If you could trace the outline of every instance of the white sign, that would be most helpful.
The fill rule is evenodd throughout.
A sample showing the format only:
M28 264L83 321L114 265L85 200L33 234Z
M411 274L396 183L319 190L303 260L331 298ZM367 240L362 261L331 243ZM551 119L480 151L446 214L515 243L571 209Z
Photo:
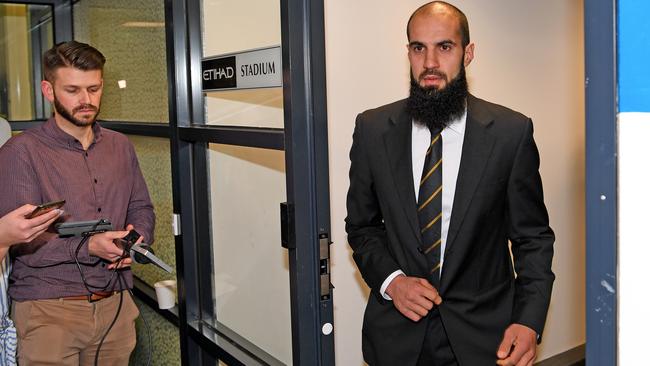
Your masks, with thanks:
M267 48L205 58L202 61L202 90L205 92L219 90L277 87L282 87L282 54L280 45L275 47Z

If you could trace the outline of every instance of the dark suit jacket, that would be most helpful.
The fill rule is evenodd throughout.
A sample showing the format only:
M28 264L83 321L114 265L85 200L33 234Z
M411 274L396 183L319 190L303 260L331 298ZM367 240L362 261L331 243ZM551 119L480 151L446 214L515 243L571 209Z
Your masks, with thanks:
M554 235L548 223L548 216L543 200L542 185L539 173L539 156L533 137L532 121L519 112L469 96L466 128L439 289L443 301L439 311L451 345L460 365L494 365L498 346L508 325L518 323L532 328L541 336L549 304L554 275L551 270ZM411 135L412 124L403 100L360 114L357 119L351 152L350 185L347 202L346 230L356 264L371 290L363 321L363 352L365 360L371 365L415 365L425 336L426 321L414 322L405 317L379 293L380 286L391 273L401 268L406 275L426 278L427 261L417 248L421 245L412 174ZM508 239L512 244L514 271L508 247Z

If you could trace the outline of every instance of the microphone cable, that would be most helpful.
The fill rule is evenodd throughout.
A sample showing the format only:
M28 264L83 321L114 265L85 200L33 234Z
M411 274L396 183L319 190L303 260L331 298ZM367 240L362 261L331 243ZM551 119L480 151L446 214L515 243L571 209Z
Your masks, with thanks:
M89 288L92 287L101 291L105 291L111 284L116 273L118 273L119 265L123 258L121 258L116 262L116 266L111 272L111 276L108 280L106 284L102 286L97 286L89 284L86 279L84 274L80 263L78 259L78 255L80 250L83 245L87 242L91 235L84 235L82 239L77 246L75 251L74 260L80 274L84 286L89 293L97 295L99 294ZM117 282L116 281L110 291L113 291Z
M153 344L152 341L151 329L146 319L145 315L135 301L135 297L131 289L126 285L126 281L123 276L122 272L117 272L118 280L121 287L127 290L143 321L145 326L148 341L147 366L151 365ZM123 302L124 290L120 291L120 299L116 313L111 323L99 342L95 356L94 365L98 366L99 352L108 334L116 322L119 316ZM123 258L121 258L117 263L116 267L118 267ZM136 333L136 345L137 343L137 331Z
M104 291L110 286L116 273L118 281L114 283L110 291L114 291L116 285L119 282L121 288L120 293L120 298L117 310L113 319L100 341L97 348L93 365L98 366L99 352L106 338L118 319L123 303L124 290L128 290L133 302L138 310L145 325L149 345L148 349L147 366L151 365L152 353L152 347L151 330L146 318L135 301L133 292L126 284L126 282L121 271L119 271L119 266L123 260L127 257L127 253L123 248L123 253L121 258L115 262L115 267L111 272L111 276L104 286L96 286L92 285L87 282L79 261L78 260L78 255L81 248L88 240L91 235L84 235L76 248L74 259L85 288L92 294L99 294L89 288L92 287Z

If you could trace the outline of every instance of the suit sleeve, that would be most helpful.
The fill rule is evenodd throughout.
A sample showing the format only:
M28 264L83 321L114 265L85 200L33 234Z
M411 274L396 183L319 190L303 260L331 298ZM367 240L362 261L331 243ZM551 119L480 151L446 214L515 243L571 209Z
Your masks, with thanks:
M507 195L508 203L509 233L517 276L515 282L515 295L512 322L522 324L534 329L541 338L549 305L553 282L555 277L551 269L553 253L554 234L549 225L548 213L544 204L541 178L539 172L539 154L533 138L532 120L528 120L516 153L508 185Z
M363 278L380 302L386 301L380 293L380 288L385 279L392 273L400 269L398 265L388 250L388 240L381 210L376 191L367 148L367 141L368 137L365 133L363 119L361 115L357 118L350 155L351 165L349 174L350 184L347 199L346 231L348 235L348 241L353 251L353 257Z

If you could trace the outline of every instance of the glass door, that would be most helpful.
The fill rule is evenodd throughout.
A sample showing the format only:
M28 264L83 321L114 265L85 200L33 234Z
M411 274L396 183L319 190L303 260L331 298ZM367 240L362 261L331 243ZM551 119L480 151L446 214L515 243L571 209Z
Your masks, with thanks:
M170 72L172 110L177 122L172 134L174 205L182 230L176 237L179 290L179 316L182 357L185 364L296 365L333 365L333 313L329 269L329 208L323 19L323 2L287 0L189 0L184 2L167 1L168 39L173 39L174 68Z

